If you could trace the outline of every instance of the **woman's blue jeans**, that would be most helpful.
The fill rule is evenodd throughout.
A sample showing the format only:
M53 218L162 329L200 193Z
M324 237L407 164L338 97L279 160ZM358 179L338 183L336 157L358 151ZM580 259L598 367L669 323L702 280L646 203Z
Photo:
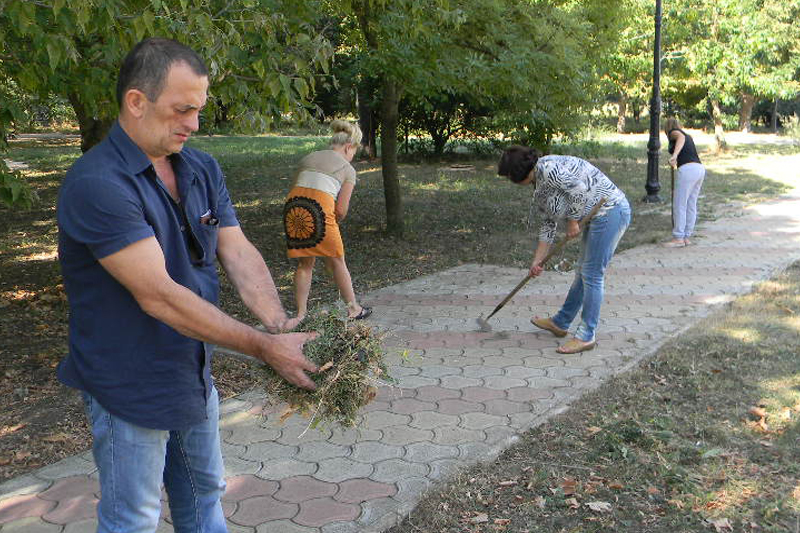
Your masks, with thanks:
M181 431L164 431L145 428L131 424L109 413L90 394L84 393L86 408L91 421L93 437L93 452L100 476L101 498L98 504L98 533L152 533L156 531L161 511L161 486L163 481L167 494L173 526L176 533L219 533L228 531L220 500L225 490L224 473L218 428L219 402L217 390L213 387L207 405L207 420L187 430Z
M576 266L574 280L560 311L552 318L553 324L566 331L582 307L581 322L574 336L585 342L594 341L596 328L599 320L600 310L604 297L604 273L620 240L630 223L631 215L630 205L626 201L609 210L606 214L594 217L583 232L581 254Z

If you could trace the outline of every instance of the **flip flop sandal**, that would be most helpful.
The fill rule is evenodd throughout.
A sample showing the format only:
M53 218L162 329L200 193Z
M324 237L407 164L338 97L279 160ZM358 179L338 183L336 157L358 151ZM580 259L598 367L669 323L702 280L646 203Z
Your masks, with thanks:
M348 318L351 320L360 320L368 318L372 313L373 311L371 307L362 306L362 308L358 315L351 317Z
M534 317L530 320L532 324L541 329L549 331L559 338L566 336L568 332L558 327L553 323L551 318L546 318Z
M556 352L562 354L575 354L594 349L596 346L596 342L594 341L587 343L578 339L573 338L568 341L555 350Z

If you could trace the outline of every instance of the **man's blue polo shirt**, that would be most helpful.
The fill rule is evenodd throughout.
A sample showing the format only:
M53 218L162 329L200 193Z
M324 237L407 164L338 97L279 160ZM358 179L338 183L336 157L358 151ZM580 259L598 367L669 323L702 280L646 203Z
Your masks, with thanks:
M77 160L64 179L58 199L59 257L70 308L69 327L69 355L59 364L58 375L62 383L88 392L108 411L132 423L154 429L181 430L206 419L206 400L211 387L210 362L213 347L185 336L164 323L144 313L132 294L106 271L97 261L143 239L155 236L163 251L167 270L172 279L216 305L219 291L216 258L219 227L239 225L219 165L210 155L187 147L170 157L178 185L180 201L175 203L158 177L149 159L116 122L105 139Z

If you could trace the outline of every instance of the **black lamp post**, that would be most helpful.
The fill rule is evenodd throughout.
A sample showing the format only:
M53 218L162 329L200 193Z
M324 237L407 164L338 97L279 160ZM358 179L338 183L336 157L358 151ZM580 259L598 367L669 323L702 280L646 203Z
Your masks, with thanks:
M647 177L645 188L647 193L643 201L649 203L655 203L663 201L658 194L661 188L659 181L658 168L660 144L659 138L661 105L660 87L661 41L661 21L662 15L661 0L656 0L653 75L653 88L650 106L650 135L648 143L648 154Z

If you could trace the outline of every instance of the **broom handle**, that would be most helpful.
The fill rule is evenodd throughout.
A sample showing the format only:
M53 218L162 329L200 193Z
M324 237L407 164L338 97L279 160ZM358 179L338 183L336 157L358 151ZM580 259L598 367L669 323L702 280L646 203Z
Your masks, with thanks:
M529 273L524 279L520 281L517 285L496 307L491 314L487 316L486 321L496 313L524 286L532 277ZM554 245L540 263L543 266L556 255L560 253L563 248L570 239L564 236ZM604 197L594 206L588 215L579 222L579 227L582 231L586 226L602 207L608 199Z

